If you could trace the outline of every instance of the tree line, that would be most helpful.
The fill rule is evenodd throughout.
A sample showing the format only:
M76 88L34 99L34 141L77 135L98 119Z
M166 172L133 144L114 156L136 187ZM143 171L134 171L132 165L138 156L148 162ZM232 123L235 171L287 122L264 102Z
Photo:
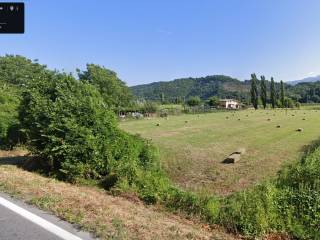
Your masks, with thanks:
M270 98L268 97L268 93L265 76L262 75L260 78L260 83L258 83L258 79L255 73L251 74L251 86L250 91L251 99L251 103L255 109L259 109L258 108L261 104L264 109L267 107L267 103L270 103L273 109L277 107L284 108L291 108L295 106L297 107L301 104L299 102L295 102L292 98L286 96L285 91L285 85L283 81L281 79L280 84L280 89L276 89L276 85L273 77L271 77L270 86L269 93L270 91ZM260 86L260 90L259 92L259 88Z

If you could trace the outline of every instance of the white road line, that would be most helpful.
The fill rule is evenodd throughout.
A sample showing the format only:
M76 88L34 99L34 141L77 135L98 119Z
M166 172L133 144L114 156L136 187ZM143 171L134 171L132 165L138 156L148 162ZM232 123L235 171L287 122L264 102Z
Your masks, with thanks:
M74 235L61 228L42 218L20 207L1 197L0 198L0 205L1 205L7 208L21 216L34 223L46 230L65 240L83 240L77 236Z

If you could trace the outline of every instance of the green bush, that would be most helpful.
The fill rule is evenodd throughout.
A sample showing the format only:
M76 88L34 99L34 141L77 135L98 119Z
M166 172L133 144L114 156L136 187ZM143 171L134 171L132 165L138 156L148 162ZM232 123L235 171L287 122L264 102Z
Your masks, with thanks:
M227 198L223 201L219 217L219 222L228 229L234 232L240 232L250 236L259 236L265 233L281 228L281 223L279 223L278 214L277 216L278 210L274 201L277 197L278 191L272 184L265 184L256 187L253 189L237 193Z
M2 86L0 89L0 147L4 148L9 147L20 141L18 136L19 134L17 127L18 123L18 117L17 110L19 103L19 97L13 87L6 86Z
M126 178L130 184L134 182L138 172L146 169L154 165L155 156L151 146L144 140L137 136L132 136L118 129L114 113L106 108L104 100L94 86L76 80L70 75L54 73L47 73L42 79L32 81L23 93L21 104L19 108L19 118L28 141L28 146L32 153L41 157L49 167L50 172L61 178L74 181L80 178L95 179L102 179L109 174L114 173L120 178Z
M271 182L260 185L252 189L237 193L223 200L218 222L233 232L239 232L253 237L276 231L285 232L298 239L320 239L320 146L297 163L284 168L279 174L278 178Z
M320 159L320 147L318 147L299 162L284 169L281 173L276 183L278 188L281 189L282 193L281 199L279 199L280 213L281 217L285 219L285 223L289 232L296 237L303 239L320 239Z
M192 106L199 106L201 104L201 100L200 97L196 96L192 96L194 97L190 97L187 101L187 105Z

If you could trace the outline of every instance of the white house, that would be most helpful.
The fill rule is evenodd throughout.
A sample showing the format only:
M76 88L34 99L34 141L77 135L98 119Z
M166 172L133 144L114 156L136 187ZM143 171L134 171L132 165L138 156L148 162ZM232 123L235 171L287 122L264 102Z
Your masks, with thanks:
M239 109L240 107L240 105L239 101L232 99L220 99L219 102L219 106L227 109Z

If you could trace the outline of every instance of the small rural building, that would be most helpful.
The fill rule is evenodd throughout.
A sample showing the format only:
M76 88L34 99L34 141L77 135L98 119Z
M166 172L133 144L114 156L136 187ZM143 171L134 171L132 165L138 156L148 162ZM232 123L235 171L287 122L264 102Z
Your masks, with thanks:
M221 108L230 109L238 109L240 108L240 104L239 101L232 99L220 99L219 101L219 105Z

